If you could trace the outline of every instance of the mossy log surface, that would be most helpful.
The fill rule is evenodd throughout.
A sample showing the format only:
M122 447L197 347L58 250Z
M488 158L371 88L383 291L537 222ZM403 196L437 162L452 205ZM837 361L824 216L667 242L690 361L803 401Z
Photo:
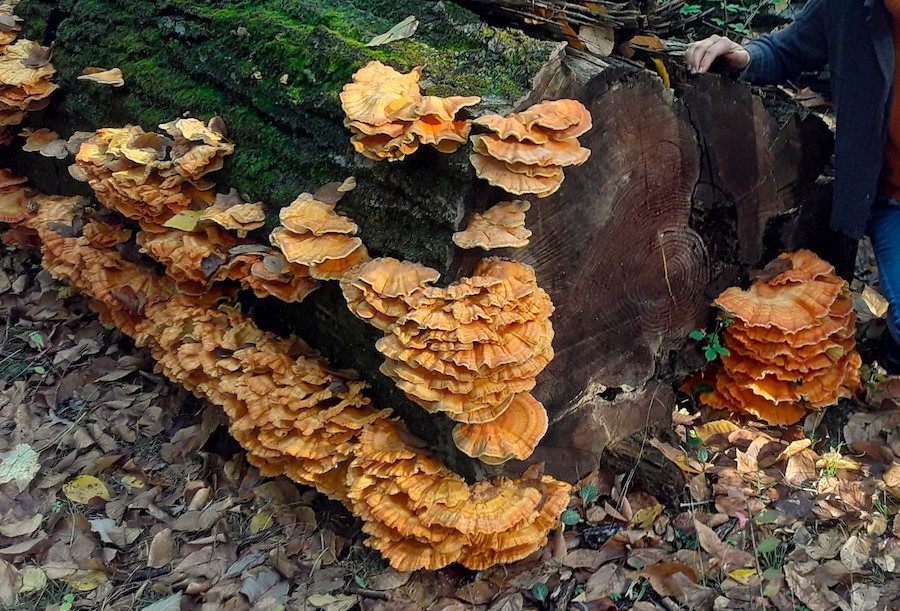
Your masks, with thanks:
M535 396L547 405L552 428L532 459L547 461L549 472L571 480L595 468L602 453L620 469L641 465L637 478L652 489L678 480L641 437L667 427L677 377L703 363L698 351L688 346L687 333L709 321L708 303L719 291L780 250L812 245L827 217L828 188L815 181L830 154L830 132L799 107L765 107L746 85L713 75L698 79L680 79L673 65L674 90L638 62L559 53L545 64L553 48L517 33L489 28L463 9L441 2L370 0L231 1L23 0L18 7L32 37L53 44L61 89L50 108L29 121L62 133L137 123L148 129L186 113L202 118L223 116L237 151L215 178L221 191L232 187L271 204L272 215L302 191L355 174L360 186L339 202L339 209L354 218L372 255L416 260L441 270L444 282L467 273L481 253L455 252L450 238L470 213L511 197L474 179L465 149L449 157L423 149L404 162L373 164L352 153L336 96L353 71L372 58L405 70L424 63L426 93L483 96L478 112L505 110L546 98L577 97L591 109L595 126L581 141L594 152L585 166L567 169L563 188L550 198L534 201L526 224L535 233L528 249L497 253L530 262L558 308L554 316L556 358L539 378ZM382 359L373 346L381 333L350 315L335 283L327 283L299 306L271 300L246 299L260 325L280 332L293 331L322 350L338 366L355 368L371 383L379 404L393 407L465 476L488 472L455 452L449 440L450 422L411 405L377 368ZM69 194L85 187L68 179L64 164L16 151L11 164L46 189ZM371 49L363 44L412 13L422 23L414 38ZM121 67L127 84L119 90L75 80L85 66ZM506 465L507 473L525 465Z
M428 93L480 95L483 109L507 109L529 90L531 77L547 58L549 46L518 33L496 30L479 23L476 16L452 4L383 0L158 0L23 0L16 11L25 20L27 36L54 45L53 60L62 89L49 111L31 121L63 133L136 123L148 130L185 114L201 118L222 115L237 146L225 169L214 176L218 183L271 203L273 212L303 192L354 173L361 186L341 207L359 221L368 247L377 253L408 257L439 268L446 267L452 230L460 217L469 176L465 152L438 161L425 150L403 164L366 164L352 154L347 131L342 125L338 94L355 70L374 58L406 71L417 65L426 66L425 83ZM412 13L422 23L413 38L378 47L365 47L365 43ZM123 88L102 87L76 80L86 66L120 67L127 82Z

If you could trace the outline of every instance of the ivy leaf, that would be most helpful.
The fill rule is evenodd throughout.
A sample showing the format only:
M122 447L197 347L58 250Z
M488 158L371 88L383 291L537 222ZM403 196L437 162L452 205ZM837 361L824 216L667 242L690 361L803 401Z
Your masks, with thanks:
M572 526L576 524L580 521L580 517L577 512L568 509L563 512L561 516L561 520L564 524L568 526Z
M705 334L703 331L699 330L694 330L690 332L689 337L694 340L699 341L705 338Z
M533 586L532 590L532 594L535 599L542 602L546 600L549 595L549 589L547 585L543 583L538 583Z
M591 485L586 485L581 488L580 493L581 498L585 502L590 502L596 499L599 495L598 491L596 487Z
M706 360L710 362L714 361L717 357L717 353L715 349L710 346L704 347L704 353Z

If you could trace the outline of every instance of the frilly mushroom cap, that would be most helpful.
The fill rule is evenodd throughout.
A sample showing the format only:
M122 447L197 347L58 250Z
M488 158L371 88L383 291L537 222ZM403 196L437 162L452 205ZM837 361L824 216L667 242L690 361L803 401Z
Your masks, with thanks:
M7 186L0 188L0 222L7 223L18 223L28 218L31 214L29 207L29 190L23 185L14 183ZM16 180L10 173L6 179L8 181Z
M753 285L747 292L735 286L727 289L714 301L714 305L734 314L738 318L751 326L774 327L786 332L796 332L816 325L820 319L828 315L832 305L842 291L842 284L829 281L814 280L807 282L773 286L763 283Z
M368 136L356 134L351 137L351 143L355 151L370 159L377 161L385 159L392 161L399 161L418 150L419 141L414 133L410 131L411 124L405 126L401 134L395 137L387 135L376 135Z
M288 261L309 266L322 263L329 260L347 257L362 245L362 241L358 238L340 234L330 233L320 236L309 234L295 234L280 226L272 231L271 238L272 243L280 249Z
M551 138L561 140L577 137L587 132L592 126L592 122L590 114L586 107L576 100L568 99L557 100L538 103L521 112L516 113L515 117L529 128L538 127L548 130Z
M389 257L372 259L357 269L354 275L355 280L364 284L369 287L377 294L384 297L392 298L409 296L414 292L440 279L440 273L436 270L414 262L397 260Z
M557 141L551 140L543 144L537 144L512 140L504 140L493 134L479 134L471 137L475 152L503 162L542 166L567 166L583 164L590 157L590 150L580 146L577 140L571 139Z
M394 120L411 121L428 116L432 116L437 120L445 122L454 121L457 114L462 108L478 104L482 100L475 96L453 96L445 98L434 96L423 96L415 102L401 109L395 114Z
M427 115L415 120L409 128L409 133L416 136L420 143L435 146L441 153L453 153L467 140L471 127L471 121L446 121L434 115Z
M548 418L542 404L534 399L528 392L517 394L505 411L495 420L481 424L459 424L454 427L452 435L456 447L468 456L479 459L488 464L501 464L513 458L524 460L530 456L548 428Z
M282 225L291 232L298 233L311 233L317 236L334 233L343 234L357 234L358 226L350 219L335 212L334 206L316 200L304 193L295 200L290 205L281 209L279 215Z
M469 496L466 502L451 508L440 505L434 505L426 508L418 514L425 526L442 526L459 531L467 535L503 532L534 515L539 503L543 500L543 495L537 488L523 487L516 481L500 478L492 482L479 482L470 487Z
M311 264L309 267L309 273L311 277L320 280L340 280L350 269L371 259L365 245L362 244L345 257L328 260L318 264Z
M377 61L372 61L352 75L352 82L345 85L340 95L342 107L348 119L352 121L359 121L377 126L393 121L400 111L422 99L418 83L421 76L421 67L417 67L407 74L403 74Z
M56 71L52 64L46 61L28 61L30 57L36 54L49 54L49 49L42 47L37 43L26 39L22 39L5 47L0 55L0 83L10 87L22 87L35 86L53 76ZM46 95L56 89L57 85L52 85L47 82L48 88Z
M511 168L531 168L523 164L512 164L498 160L487 155L472 153L470 157L470 161L475 169L476 175L493 186L499 187L508 193L515 195L534 194L540 198L546 197L557 191L561 185L564 178L563 170L558 166L532 166L540 169L540 171L532 171L516 172Z
M452 237L454 243L461 248L468 249L478 247L487 250L498 248L519 248L527 245L532 232L524 228L525 218L525 213L530 207L530 203L522 199L508 202L502 202L481 213L473 214L466 229L461 232L454 233Z
M765 269L772 269L780 273L768 280L767 284L774 286L795 282L806 282L822 278L833 277L835 270L832 265L809 250L802 249L797 251L782 254ZM788 269L783 269L786 265Z
M547 132L532 129L521 121L515 114L504 117L496 114L487 114L473 120L474 124L484 127L495 133L502 139L513 139L520 142L527 141L536 144L545 144L549 139Z
M200 220L211 222L227 230L236 231L239 237L245 237L247 232L265 226L265 214L262 202L242 203L228 206L216 204L204 210Z

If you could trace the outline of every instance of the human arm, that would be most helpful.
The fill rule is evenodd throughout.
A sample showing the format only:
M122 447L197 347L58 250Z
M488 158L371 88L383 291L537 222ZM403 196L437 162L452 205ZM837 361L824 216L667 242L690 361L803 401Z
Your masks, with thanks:
M785 29L753 40L743 47L723 37L713 37L691 44L686 51L686 59L692 72L697 73L706 72L717 57L724 57L726 62L735 70L742 70L741 78L756 84L779 84L796 77L802 72L819 69L827 63L828 55L825 21L825 0L811 0L795 21Z

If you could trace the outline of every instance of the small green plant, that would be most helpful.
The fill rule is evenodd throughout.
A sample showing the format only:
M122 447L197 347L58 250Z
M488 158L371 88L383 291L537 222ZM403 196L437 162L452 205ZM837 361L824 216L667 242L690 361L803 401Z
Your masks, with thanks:
M750 34L755 21L760 15L764 15L768 12L778 13L788 6L789 0L690 0L682 6L680 11L682 16L686 18L694 18L700 20L694 25L695 37L703 37L713 34L746 36Z
M573 526L577 524L581 521L579 514L575 511L570 509L566 509L561 516L561 520L564 525L569 526Z
M689 337L695 341L702 342L703 350L707 363L711 363L721 356L730 356L730 351L723 345L722 334L734 321L734 314L723 310L722 314L716 319L715 325L713 331L695 330L690 332Z
M598 498L599 493L596 487L588 484L583 486L580 490L580 494L583 504L590 503Z
M755 550L759 567L762 572L772 569L780 570L784 566L787 549L787 545L779 539L774 537L769 537L761 541Z
M75 598L73 593L69 593L64 595L63 602L60 606L60 611L71 611L73 607Z
M549 595L549 589L547 585L543 583L538 583L533 586L531 593L533 597L537 600L541 602L545 602Z

